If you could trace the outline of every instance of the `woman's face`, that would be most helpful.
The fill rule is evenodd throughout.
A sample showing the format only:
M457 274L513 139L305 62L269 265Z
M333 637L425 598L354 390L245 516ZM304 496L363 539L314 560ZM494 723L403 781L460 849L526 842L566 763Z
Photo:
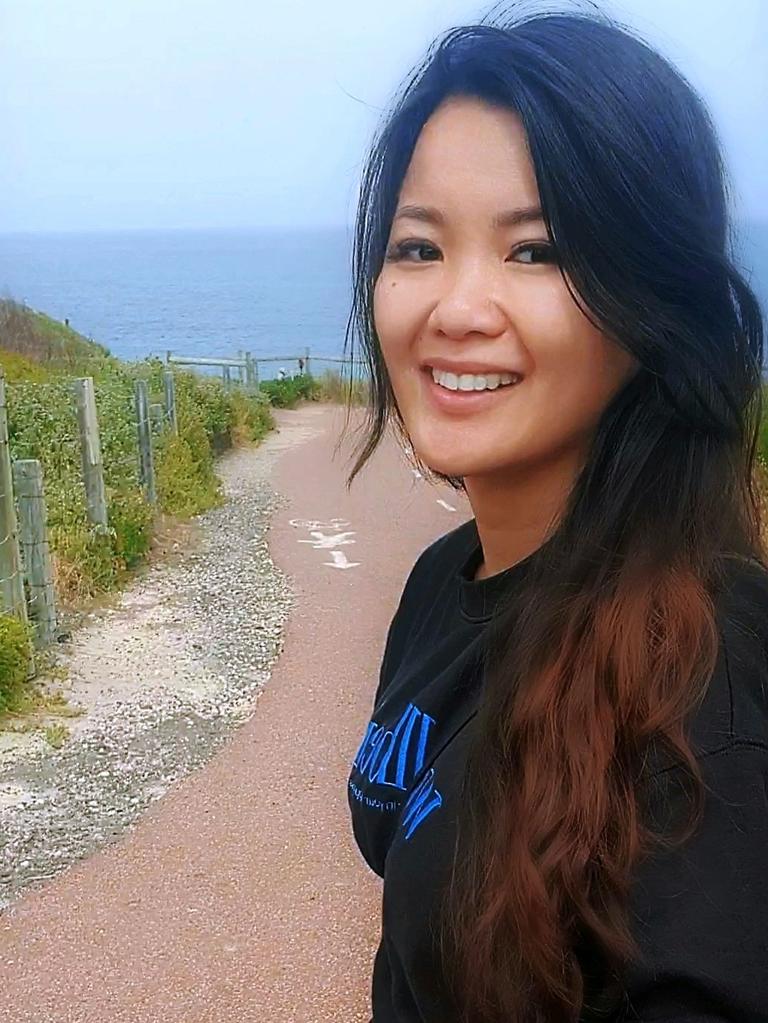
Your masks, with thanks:
M423 127L402 186L388 242L387 256L373 293L375 324L397 404L416 453L431 469L456 477L504 475L553 459L568 461L584 455L603 409L636 369L635 359L596 329L576 306L554 260L543 221L538 213L539 194L521 123L516 114L472 98L454 97L443 103ZM449 390L433 380L432 367L454 372L461 384L482 387L491 372L515 374L513 383L481 391Z

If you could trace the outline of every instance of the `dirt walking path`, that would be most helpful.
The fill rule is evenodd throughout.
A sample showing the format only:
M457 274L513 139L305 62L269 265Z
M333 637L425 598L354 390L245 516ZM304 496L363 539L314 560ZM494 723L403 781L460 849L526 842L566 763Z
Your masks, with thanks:
M280 497L270 524L268 553L290 582L294 601L284 626L282 650L265 685L257 692L255 709L204 766L171 785L120 838L19 899L0 916L0 1019L13 1023L367 1023L370 973L378 936L381 882L367 868L352 841L345 794L349 768L370 712L386 630L407 572L421 549L472 514L464 497L418 478L390 437L347 494L344 485L350 443L334 457L334 444L344 422L341 408L308 404L295 411L277 411L281 433L271 436L261 456L270 460L269 482Z

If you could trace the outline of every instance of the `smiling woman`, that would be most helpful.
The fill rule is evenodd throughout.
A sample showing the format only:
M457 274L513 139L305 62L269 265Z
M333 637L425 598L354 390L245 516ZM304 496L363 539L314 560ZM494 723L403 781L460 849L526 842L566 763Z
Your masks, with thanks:
M349 335L359 337L373 379L367 432L348 482L351 486L390 423L422 473L466 491L475 516L422 551L407 580L388 633L371 717L352 765L348 793L355 837L366 861L384 880L382 931L372 983L373 1023L574 1023L602 1019L764 1023L768 1017L768 800L768 569L763 541L755 448L761 413L762 319L758 302L733 263L721 153L704 103L676 69L622 26L597 13L536 11L446 32L410 77L371 150L363 177L354 252L355 300Z

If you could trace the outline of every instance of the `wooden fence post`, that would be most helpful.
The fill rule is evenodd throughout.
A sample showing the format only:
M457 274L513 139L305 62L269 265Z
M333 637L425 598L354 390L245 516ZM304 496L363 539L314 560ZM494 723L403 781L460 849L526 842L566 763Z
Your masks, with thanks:
M81 456L83 476L86 494L87 512L90 522L104 530L108 527L107 510L99 430L92 376L74 380L73 389L75 394L80 437Z
M254 361L250 352L245 352L246 366L246 389L250 392L255 391L257 386L257 375Z
M175 433L178 434L178 427L175 392L175 382L172 370L166 369L163 374L164 380L165 411L168 422ZM168 355L172 354L169 351Z
M24 563L24 569L29 589L30 617L35 625L34 642L37 648L45 647L53 640L57 624L52 566L47 531L47 516L44 496L42 468L40 462L35 459L18 460L13 463L13 474L19 513L20 537Z
M230 366L222 366L222 380L223 386L228 392L231 388Z
M149 412L147 380L135 380L135 409L137 425L139 453L140 475L140 481L145 490L147 500L152 504L156 504L156 496Z
M18 531L14 500L8 429L4 374L0 366L0 599L3 611L27 621L27 614L18 538Z
M309 347L305 347L305 351L304 360L305 358L304 367L304 371L308 376L310 372L310 351Z
M164 418L164 406L160 403L152 403L149 405L150 421L157 427L158 431L162 429Z
M239 368L239 380L241 385L247 383L247 366L241 365ZM245 360L245 352L242 350L238 350L238 360Z

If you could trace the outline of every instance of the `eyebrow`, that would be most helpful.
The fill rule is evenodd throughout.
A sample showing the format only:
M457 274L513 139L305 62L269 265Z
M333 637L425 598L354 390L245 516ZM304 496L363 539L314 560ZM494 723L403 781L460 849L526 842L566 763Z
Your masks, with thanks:
M510 227L543 219L541 207L532 206L505 210L492 217L491 226L495 228ZM433 207L407 204L398 208L395 215L394 220L403 219L412 219L439 226L445 224L445 218L439 210Z

